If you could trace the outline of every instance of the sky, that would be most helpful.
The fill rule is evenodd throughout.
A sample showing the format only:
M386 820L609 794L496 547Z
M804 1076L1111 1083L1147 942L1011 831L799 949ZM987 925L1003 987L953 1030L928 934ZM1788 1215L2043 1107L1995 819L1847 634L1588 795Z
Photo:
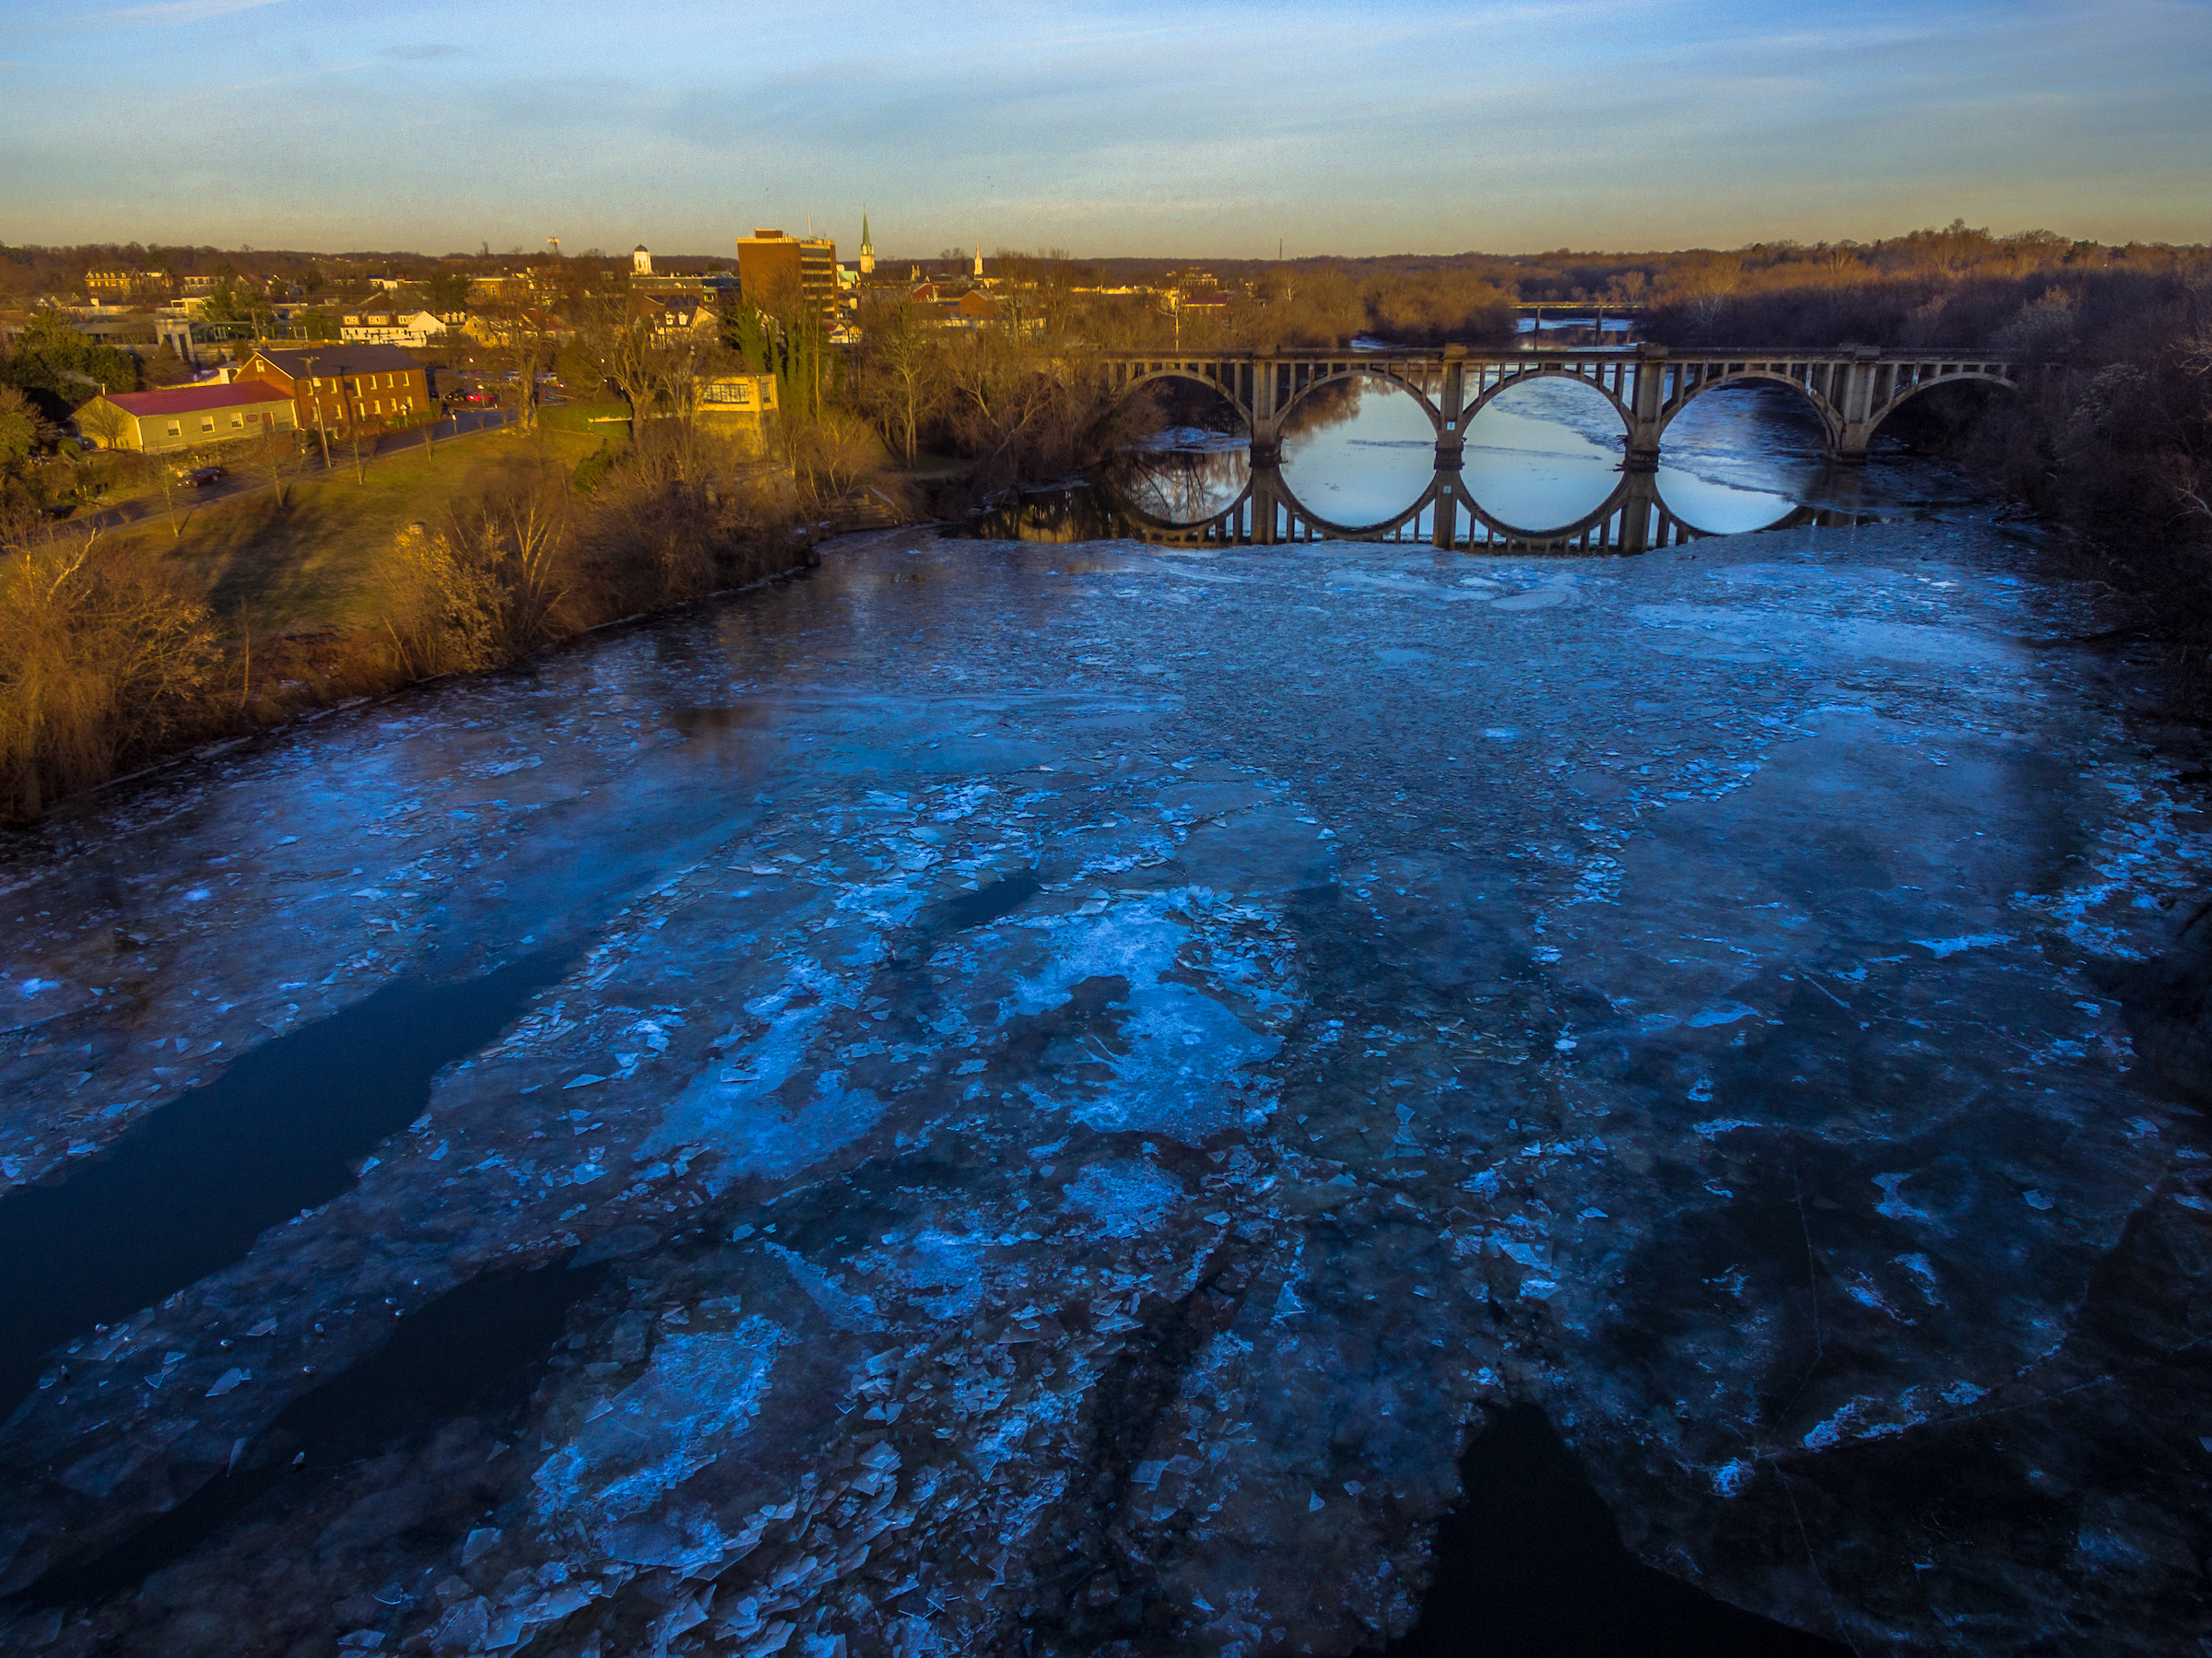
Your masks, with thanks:
M880 256L927 256L951 245L1188 257L1671 248L1878 237L1951 220L2107 241L2212 241L2212 0L1189 0L1051 5L1043 0L661 0L627 6L549 0L170 0L117 7L71 0L0 0L0 242L149 241L327 251L590 248L725 254L752 225L830 233L849 258L865 208Z

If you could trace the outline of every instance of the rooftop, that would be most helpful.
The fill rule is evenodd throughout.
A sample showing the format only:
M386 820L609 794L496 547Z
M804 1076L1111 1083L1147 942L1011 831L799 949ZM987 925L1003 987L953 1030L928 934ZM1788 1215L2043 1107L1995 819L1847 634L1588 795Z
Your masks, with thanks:
M229 383L207 383L132 394L108 394L106 400L135 417L161 416L266 403L290 403L290 394L266 381L244 380Z
M325 342L297 348L263 347L257 354L288 376L338 376L393 371L408 372L422 369L423 364L402 347L387 345Z

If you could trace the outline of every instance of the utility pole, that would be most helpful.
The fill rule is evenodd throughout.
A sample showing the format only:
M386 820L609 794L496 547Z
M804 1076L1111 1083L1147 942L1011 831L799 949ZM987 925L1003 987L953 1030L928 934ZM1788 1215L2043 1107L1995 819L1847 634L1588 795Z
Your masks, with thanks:
M324 455L326 472L333 469L326 432L324 425L322 402L318 382L314 376L314 369L319 359L318 354L309 354L302 359L307 368L311 389L318 442Z
M357 483L365 483L362 464L358 401L359 382L357 377L355 394L347 394L341 375L339 382L341 395L345 400L349 433L356 466Z

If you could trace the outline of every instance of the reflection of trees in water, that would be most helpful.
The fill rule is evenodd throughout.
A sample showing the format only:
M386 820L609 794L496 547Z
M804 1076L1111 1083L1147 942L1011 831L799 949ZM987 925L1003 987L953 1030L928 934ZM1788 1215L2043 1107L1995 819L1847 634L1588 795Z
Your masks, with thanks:
M985 539L1058 544L1112 539L1131 535L1133 531L1111 488L1096 482L1077 488L1018 495L952 529L953 534Z
M1245 434L1245 426L1234 405L1219 391L1193 380L1172 375L1147 382L1146 391L1163 428L1190 428L1223 434Z
M1228 509L1242 492L1251 475L1248 450L1202 450L1126 451L1116 455L1106 469L1104 481L1116 496L1138 512L1171 523L1199 523Z
M1282 425L1285 438L1329 429L1356 420L1359 417L1362 401L1373 383L1368 375L1358 375L1326 382L1314 388L1300 398ZM1379 386L1386 394L1391 389Z

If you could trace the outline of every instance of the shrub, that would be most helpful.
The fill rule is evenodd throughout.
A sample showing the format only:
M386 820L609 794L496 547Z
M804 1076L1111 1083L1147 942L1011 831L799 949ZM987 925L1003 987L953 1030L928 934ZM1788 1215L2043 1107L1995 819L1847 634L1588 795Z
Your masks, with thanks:
M59 795L104 781L122 763L159 751L178 732L191 729L221 662L208 608L157 566L100 544L96 532L81 532L15 553L0 568L0 817L26 822Z
M578 464L571 476L571 487L580 494L590 495L618 464L622 456L610 443L603 441L599 448Z

